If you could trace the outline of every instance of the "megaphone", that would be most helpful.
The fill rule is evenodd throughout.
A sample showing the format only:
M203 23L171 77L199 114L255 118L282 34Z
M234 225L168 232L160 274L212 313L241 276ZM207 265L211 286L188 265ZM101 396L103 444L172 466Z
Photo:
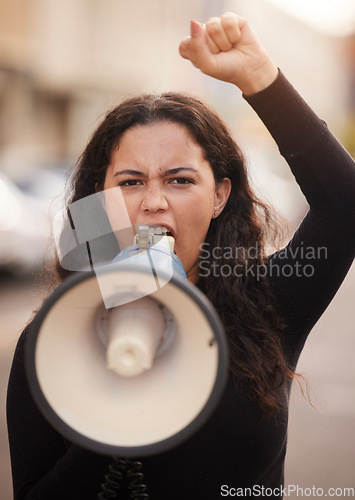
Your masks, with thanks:
M228 349L223 327L218 315L206 297L193 285L188 282L181 263L172 249L171 238L164 228L142 226L134 245L123 251L112 264L95 271L73 274L59 286L44 304L37 316L26 346L26 370L31 392L41 411L55 429L71 441L92 451L112 456L141 457L166 451L182 443L195 433L207 420L215 409L224 391L228 370Z

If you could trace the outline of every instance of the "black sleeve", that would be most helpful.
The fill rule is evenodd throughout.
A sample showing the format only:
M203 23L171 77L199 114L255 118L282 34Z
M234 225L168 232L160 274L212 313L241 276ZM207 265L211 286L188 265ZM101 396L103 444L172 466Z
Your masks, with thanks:
M92 453L65 441L50 425L43 417L32 398L27 382L24 366L24 345L29 326L20 337L13 360L8 387L7 400L7 418L13 480L14 500L24 499L29 500L65 500L96 499L110 460L112 459Z
M326 308L342 282L353 260L355 251L355 174L354 161L328 129L326 124L319 119L281 73L271 86L254 96L244 97L259 115L278 145L280 151L288 163L310 206L309 211L296 233L285 249L277 253L270 259L268 270L273 288L292 332L304 338Z

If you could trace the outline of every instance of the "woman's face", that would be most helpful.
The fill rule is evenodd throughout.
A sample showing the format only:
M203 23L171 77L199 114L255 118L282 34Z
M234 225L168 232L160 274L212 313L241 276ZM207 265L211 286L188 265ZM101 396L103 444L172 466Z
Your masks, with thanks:
M212 218L216 217L213 212L221 212L228 198L230 190L230 182L228 178L216 186L211 166L204 158L202 149L184 126L171 122L162 122L154 124L135 126L124 133L117 148L113 151L110 165L107 169L104 185L104 189L120 187L132 227L138 224L156 224L164 226L171 232L175 240L175 251L183 264L189 280L196 283L198 275L198 266L194 265L198 259L200 246L204 241ZM113 217L112 210L107 206L109 218Z

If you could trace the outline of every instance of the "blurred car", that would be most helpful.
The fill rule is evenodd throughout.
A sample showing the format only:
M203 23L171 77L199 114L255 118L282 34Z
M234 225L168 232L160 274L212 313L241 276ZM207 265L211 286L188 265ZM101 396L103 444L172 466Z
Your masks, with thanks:
M39 169L15 182L3 173L0 173L0 270L7 271L17 275L25 275L40 268L44 260L50 259L54 253L50 243L51 231L50 210L53 210L53 206L62 204L65 182L65 174L64 170Z

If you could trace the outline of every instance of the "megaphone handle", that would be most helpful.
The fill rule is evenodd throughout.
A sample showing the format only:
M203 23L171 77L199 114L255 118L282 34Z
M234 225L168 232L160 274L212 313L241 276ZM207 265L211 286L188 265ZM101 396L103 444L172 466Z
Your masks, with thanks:
M118 493L122 482L125 476L129 479L128 487L132 493L130 495L132 500L149 500L149 496L147 493L147 486L143 483L144 477L143 473L141 472L142 464L140 461L121 458L119 457L113 457L113 461L109 466L109 472L105 476L105 481L101 486L101 490L98 495L98 500L118 499L117 493Z

